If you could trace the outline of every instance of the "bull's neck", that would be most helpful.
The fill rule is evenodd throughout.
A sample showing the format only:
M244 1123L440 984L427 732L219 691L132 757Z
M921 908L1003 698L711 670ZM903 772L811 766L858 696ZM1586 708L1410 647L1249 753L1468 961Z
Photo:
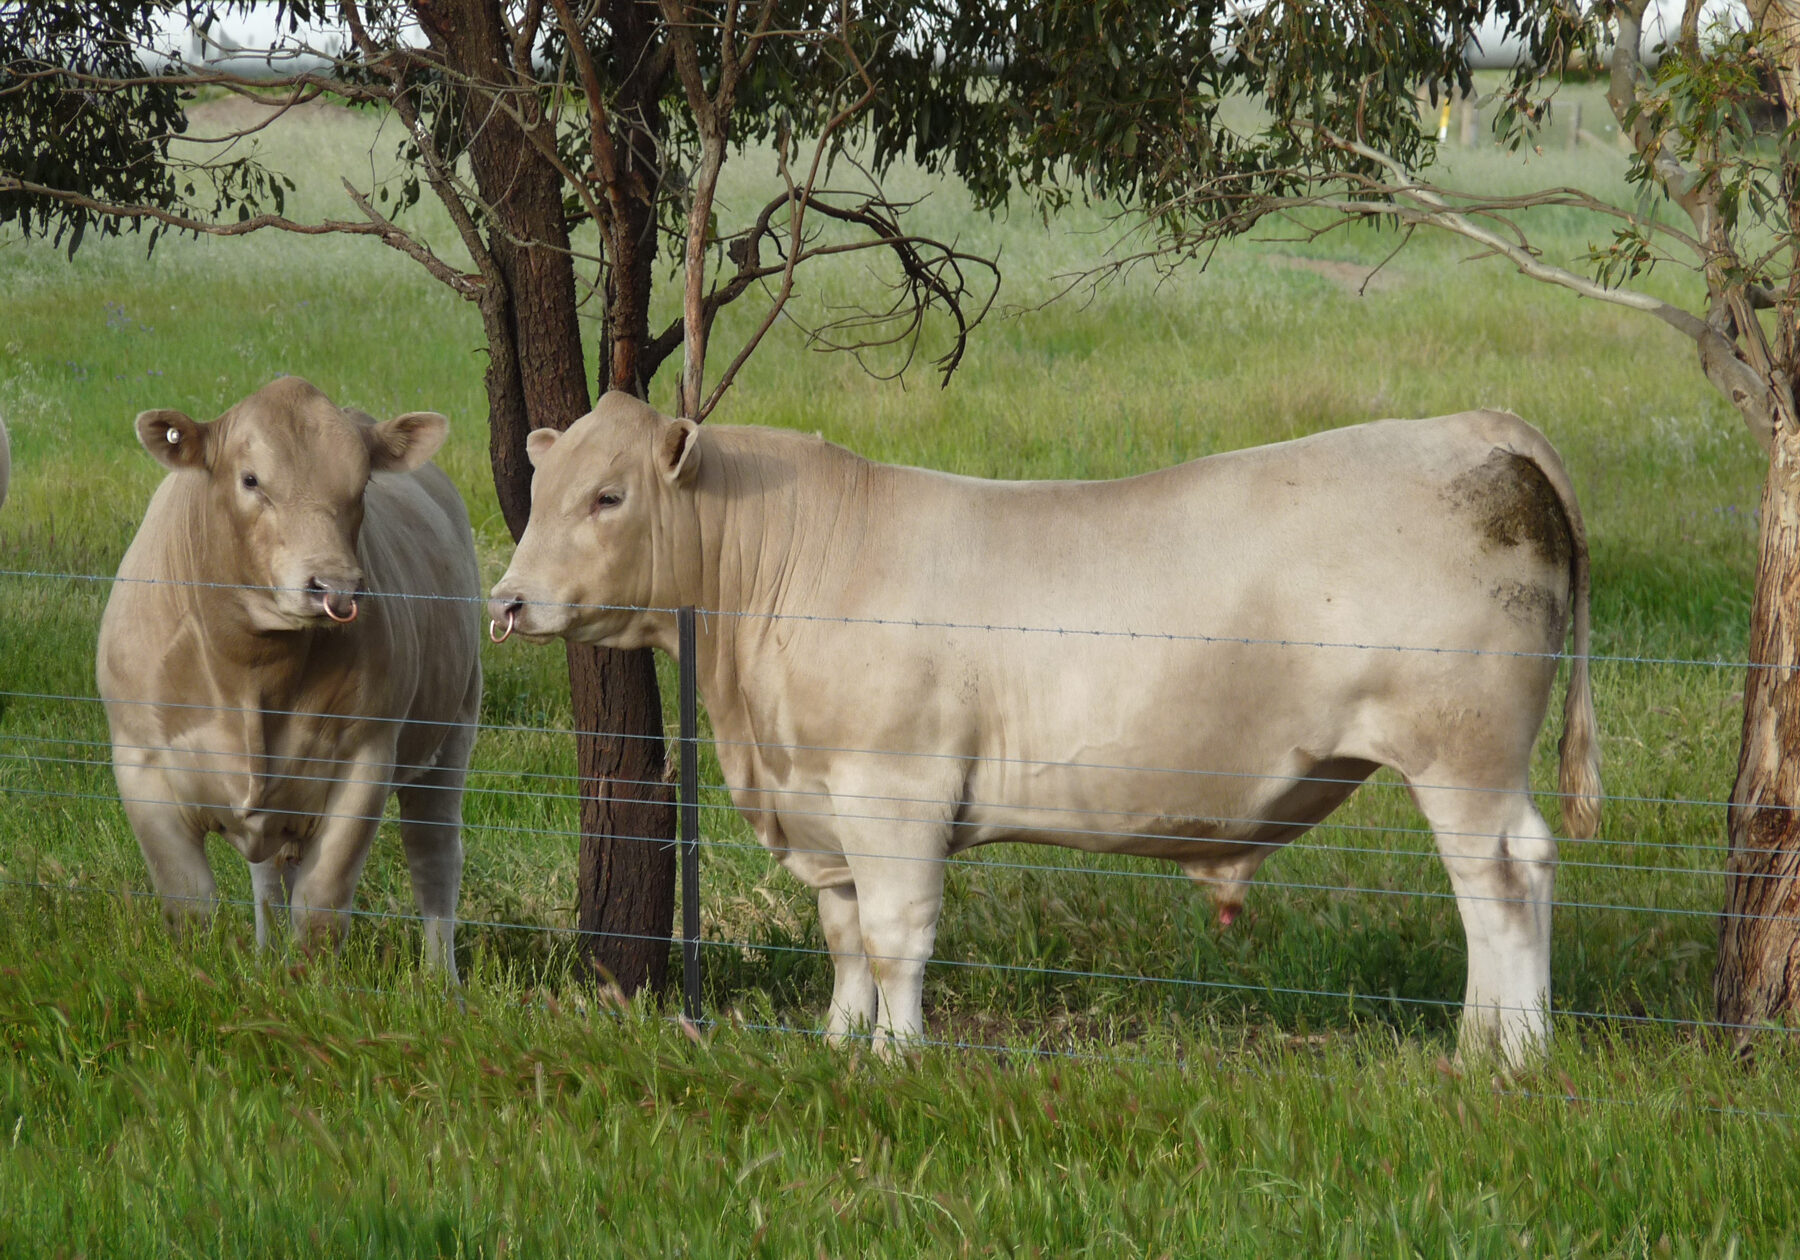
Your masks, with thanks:
M734 665L741 647L773 637L784 640L802 620L818 612L821 592L831 591L856 562L864 529L872 463L839 448L800 437L777 437L757 430L737 435L726 428L705 452L702 477L675 522L671 539L674 570L664 588L671 597L661 607L689 604L706 613L698 627L698 681L710 713L741 685ZM675 621L667 617L665 649L675 655Z

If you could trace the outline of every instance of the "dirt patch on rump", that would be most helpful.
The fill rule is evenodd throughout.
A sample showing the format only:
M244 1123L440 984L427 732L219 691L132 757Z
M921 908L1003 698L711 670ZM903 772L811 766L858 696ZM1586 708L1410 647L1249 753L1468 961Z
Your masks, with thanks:
M1401 278L1393 271L1345 261L1309 258L1283 254L1270 255L1271 264L1289 269L1306 271L1326 278L1347 292L1359 296L1365 293L1389 292L1401 286Z
M1471 514L1489 545L1500 547L1530 545L1549 566L1565 571L1573 554L1571 532L1557 492L1536 462L1515 452L1496 447L1482 464L1466 470L1453 480L1442 496L1452 507Z

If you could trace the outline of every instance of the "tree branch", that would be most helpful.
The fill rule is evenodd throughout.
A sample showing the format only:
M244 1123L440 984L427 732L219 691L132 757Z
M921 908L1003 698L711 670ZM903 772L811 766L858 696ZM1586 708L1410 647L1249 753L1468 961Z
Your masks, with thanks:
M418 149L428 182L444 207L476 266L489 293L504 292L504 280L452 176L407 89L404 66L389 51L378 48L368 34L355 0L340 0L339 11L352 34L352 39L367 61L382 68L392 85L388 98Z

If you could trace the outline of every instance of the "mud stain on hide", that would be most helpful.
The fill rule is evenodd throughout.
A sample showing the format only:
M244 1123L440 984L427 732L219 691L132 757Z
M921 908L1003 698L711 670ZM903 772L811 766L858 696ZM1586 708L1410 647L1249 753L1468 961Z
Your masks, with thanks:
M1491 587L1489 594L1508 616L1523 626L1543 629L1558 641L1567 630L1567 591L1538 584L1504 581Z
M1555 488L1533 460L1509 450L1495 449L1482 463L1458 475L1440 495L1453 510L1470 516L1488 546L1513 548L1528 544L1546 564L1566 573L1573 549L1570 530Z

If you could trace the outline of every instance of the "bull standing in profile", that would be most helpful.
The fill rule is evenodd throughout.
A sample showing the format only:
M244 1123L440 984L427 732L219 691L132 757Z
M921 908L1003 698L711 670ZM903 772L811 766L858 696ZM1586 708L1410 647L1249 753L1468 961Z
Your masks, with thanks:
M921 985L940 913L945 858L982 843L1024 841L1169 859L1211 889L1228 924L1262 861L1329 815L1379 765L1398 770L1437 835L1469 941L1462 1038L1520 1060L1547 1040L1555 840L1530 797L1529 760L1571 622L1574 640L1561 757L1564 825L1583 838L1598 825L1598 754L1588 674L1588 560L1582 521L1563 465L1541 433L1498 411L1360 425L1112 482L995 482L872 463L825 441L784 431L694 425L615 392L562 434L540 429L527 442L535 469L529 525L488 606L497 625L528 637L677 651L675 606L704 608L695 666L727 782L762 843L816 892L836 976L826 1028L836 1037L868 1022L880 1046L922 1034Z
M480 711L479 574L467 512L449 479L429 461L448 433L442 415L415 411L383 423L337 406L303 379L283 376L206 424L167 409L137 416L138 439L168 469L121 564L100 628L97 674L111 729L115 774L125 809L171 923L212 911L217 889L203 846L209 833L220 833L251 863L258 944L268 944L271 903L287 902L294 936L309 944L341 941L355 887L391 792L399 797L401 833L430 960L455 979L454 926L462 863L461 798Z

